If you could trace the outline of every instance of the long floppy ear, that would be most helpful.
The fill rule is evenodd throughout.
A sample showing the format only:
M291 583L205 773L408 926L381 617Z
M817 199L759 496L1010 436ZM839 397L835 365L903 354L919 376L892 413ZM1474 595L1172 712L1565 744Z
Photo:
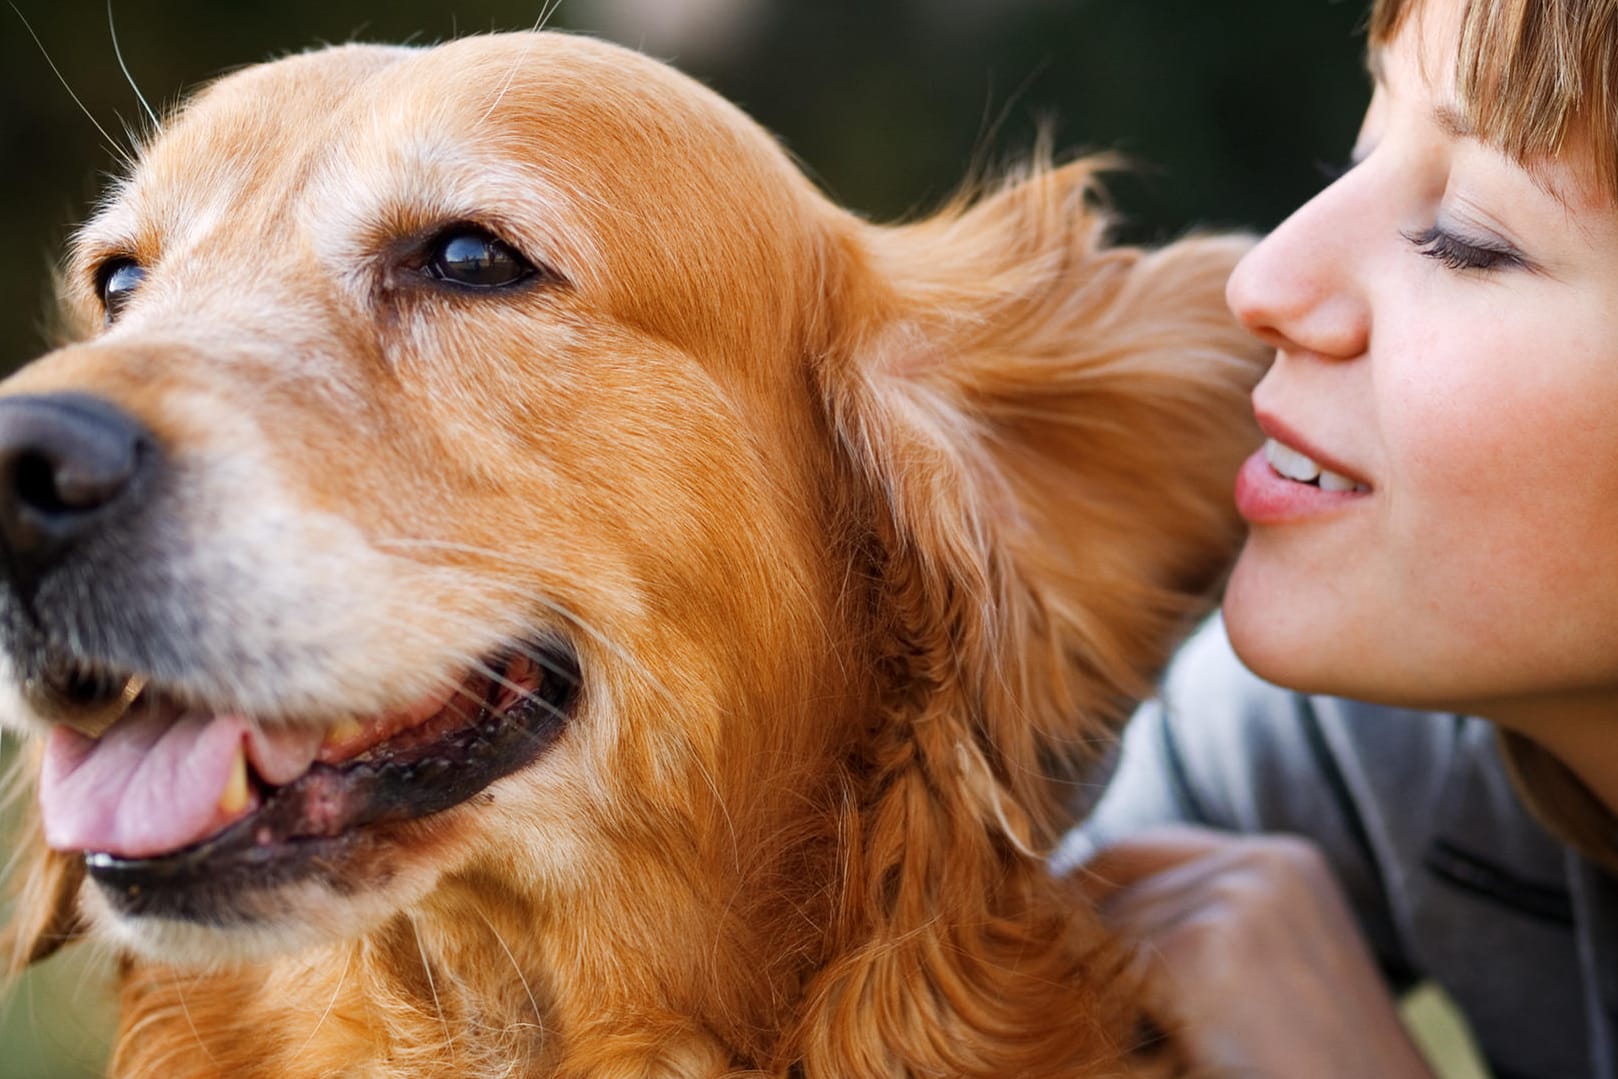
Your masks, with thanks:
M1064 787L1051 769L1093 760L1097 739L1143 694L1192 616L1203 610L1241 536L1230 493L1239 464L1259 443L1247 396L1269 354L1236 325L1223 304L1224 281L1250 241L1240 237L1192 237L1156 251L1104 246L1106 221L1092 199L1095 164L1081 163L1017 178L992 197L901 229L871 229L863 239L865 304L844 344L821 369L833 421L867 489L888 592L882 601L908 654L903 676L954 697L959 756L979 757L1032 831L1023 839L1043 846L1063 824Z
M83 930L78 904L78 891L84 877L83 860L50 850L45 843L42 824L31 802L17 807L21 818L6 844L13 852L6 863L8 871L2 875L11 894L9 917L0 931L0 976L14 977L29 965L43 959L78 936ZM18 798L24 793L23 778L38 774L38 743L24 752L15 773L8 777L9 797Z
M846 533L862 538L879 704L849 765L849 793L838 830L846 847L832 934L835 956L812 984L792 1047L808 1074L1068 1075L1126 1057L1145 1012L1128 987L1127 963L1077 897L1063 895L1041 859L1066 822L1067 775L1098 756L1098 744L1148 688L1176 640L1207 605L1241 536L1230 492L1240 460L1259 444L1247 398L1268 354L1235 325L1223 302L1224 281L1249 242L1240 238L1194 237L1154 252L1105 246L1105 221L1091 201L1094 165L1035 170L990 197L903 228L850 227L828 269L828 306L843 330L814 369L848 468Z

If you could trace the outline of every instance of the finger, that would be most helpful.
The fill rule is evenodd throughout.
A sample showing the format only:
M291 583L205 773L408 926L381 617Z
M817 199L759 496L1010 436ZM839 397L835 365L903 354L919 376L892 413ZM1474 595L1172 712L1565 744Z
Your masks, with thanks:
M1199 859L1179 864L1113 891L1098 904L1098 910L1107 925L1128 935L1146 935L1167 926L1181 923L1226 902L1231 892L1229 876L1242 871L1239 852L1216 851Z
M1154 828L1134 835L1105 847L1073 872L1073 878L1090 901L1098 904L1103 903L1114 894L1180 865L1197 861L1241 843L1243 837L1195 826L1173 825Z
M1182 895L1163 898L1154 898L1107 912L1105 922L1110 931L1123 940L1139 945L1160 946L1174 938L1198 918L1201 911L1194 903L1188 903Z

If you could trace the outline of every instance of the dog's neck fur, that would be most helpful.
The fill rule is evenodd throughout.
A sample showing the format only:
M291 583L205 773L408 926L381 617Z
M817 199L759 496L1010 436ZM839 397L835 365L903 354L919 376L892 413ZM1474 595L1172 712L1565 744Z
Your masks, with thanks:
M114 1074L129 1077L308 1077L342 1075L427 1079L488 1075L554 1076L575 1079L641 1076L955 1074L1071 1077L1146 1072L1137 1038L1151 1026L1118 950L1080 900L1035 862L982 835L959 835L945 848L902 841L925 825L912 818L945 816L923 760L909 751L865 781L889 791L874 822L851 805L839 825L850 841L809 845L775 868L780 880L735 880L729 896L698 895L677 875L643 863L632 868L646 887L601 894L630 910L541 910L489 877L470 876L448 883L427 907L355 942L308 956L210 974L136 965L125 973L123 1027ZM698 938L711 943L711 962L687 967L689 951L665 944ZM622 929L603 940L603 925Z

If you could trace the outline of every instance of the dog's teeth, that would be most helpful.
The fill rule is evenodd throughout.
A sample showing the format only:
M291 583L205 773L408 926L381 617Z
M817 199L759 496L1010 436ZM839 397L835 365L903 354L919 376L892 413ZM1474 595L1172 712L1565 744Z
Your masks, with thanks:
M231 772L225 788L219 799L219 808L228 815L235 815L247 808L249 801L249 793L245 745L239 747L231 768Z
M323 744L328 747L334 747L355 740L364 734L364 726L356 719L349 717L341 720L326 733Z

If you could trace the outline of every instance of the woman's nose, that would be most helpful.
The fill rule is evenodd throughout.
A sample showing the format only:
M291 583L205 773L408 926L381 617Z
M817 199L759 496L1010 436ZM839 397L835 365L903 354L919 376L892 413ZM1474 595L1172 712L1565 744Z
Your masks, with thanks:
M1364 353L1370 333L1370 311L1362 277L1368 223L1355 209L1352 192L1343 188L1351 173L1303 206L1246 255L1227 282L1227 303L1237 319L1255 335L1285 353L1308 353L1331 359L1351 359Z

